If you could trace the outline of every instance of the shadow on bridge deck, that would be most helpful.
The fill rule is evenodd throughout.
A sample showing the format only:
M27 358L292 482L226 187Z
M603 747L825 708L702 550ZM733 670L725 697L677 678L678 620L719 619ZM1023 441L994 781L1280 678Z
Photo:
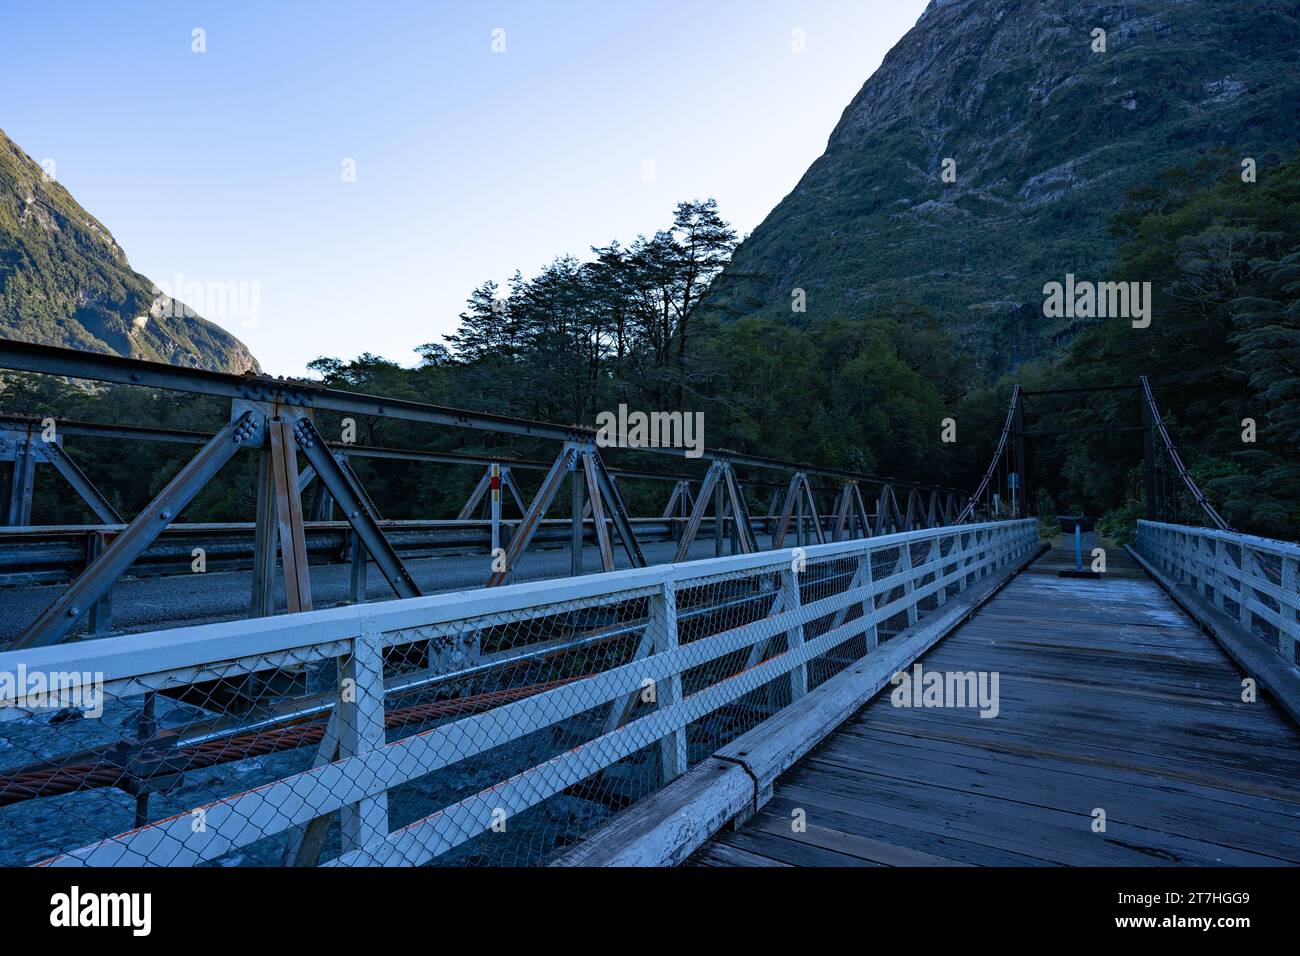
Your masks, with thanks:
M926 671L995 671L1000 675L997 717L981 718L976 709L897 708L884 691L778 781L772 801L741 829L720 833L693 856L690 864L719 866L1024 865L1280 865L1300 863L1300 731L1266 700L1242 703L1242 675L1225 654L1122 551L1108 551L1109 575L1100 581L1058 578L1057 569L1073 566L1072 541L1044 555L920 662ZM806 832L793 832L799 810L806 814ZM1105 814L1105 832L1095 832L1100 810Z

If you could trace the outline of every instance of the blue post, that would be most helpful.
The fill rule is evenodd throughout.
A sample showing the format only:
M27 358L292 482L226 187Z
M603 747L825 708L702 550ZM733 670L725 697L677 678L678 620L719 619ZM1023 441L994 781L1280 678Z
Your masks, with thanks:
M1074 533L1075 548L1076 566L1075 571L1082 571L1082 556L1081 533L1081 525L1076 522Z

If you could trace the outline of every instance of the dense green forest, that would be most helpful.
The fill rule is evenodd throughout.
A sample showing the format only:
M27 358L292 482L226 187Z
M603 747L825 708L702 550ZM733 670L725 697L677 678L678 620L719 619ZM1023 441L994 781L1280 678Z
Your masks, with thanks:
M1109 321L1078 336L1058 365L1038 363L1019 372L1026 384L1061 386L1128 382L1145 373L1150 377L1165 423L1196 479L1232 526L1273 537L1295 540L1300 519L1300 232L1300 160L1260 171L1257 183L1244 182L1233 158L1215 156L1190 169L1169 170L1154 184L1134 192L1113 225L1122 240L1114 279L1153 282L1155 307L1150 328L1135 329L1126 321ZM1141 451L1134 436L1092 435L1033 448L1032 465L1064 510L1116 511L1121 524L1131 521L1141 505L1137 471ZM1098 393L1084 405L1042 403L1054 421L1077 425L1112 419L1135 424L1139 411L1129 395ZM1255 442L1243 441L1244 419L1256 422Z
M974 362L946 335L944 317L926 309L924 291L863 316L819 316L813 302L785 321L732 314L718 305L736 235L712 200L680 203L670 226L648 238L596 247L585 261L565 255L529 279L517 273L505 290L488 281L471 293L455 334L419 347L416 367L367 353L351 361L322 356L310 367L327 385L557 422L592 424L597 412L625 402L631 409L702 411L707 445L960 487L973 487L992 452L1014 381L1032 389L1131 382L1149 375L1166 422L1194 473L1234 527L1291 539L1300 513L1300 306L1300 162L1260 169L1258 183L1245 183L1231 158L1215 156L1194 169L1171 170L1132 194L1113 225L1122 250L1112 279L1153 283L1155 304L1151 327L1137 330L1126 319L1107 320L1083 332L1057 355L1040 357L998 383L981 382ZM1125 433L1034 439L1028 452L1031 488L1047 490L1059 512L1103 513L1120 529L1140 512L1140 437ZM212 430L227 413L218 401L117 387L92 389L16 376L5 383L0 406L23 413ZM473 469L388 462L372 470L363 461L357 467L386 517L453 515L478 477ZM141 506L192 450L174 446L136 446L129 455L101 440L69 440L82 466L127 514ZM381 420L359 420L359 443L547 457L547 448L516 439ZM1096 393L1085 398L1035 399L1030 425L1137 424L1140 408L1131 393ZM251 461L241 460L190 506L188 520L245 520L252 514ZM37 520L76 517L76 504L63 493L38 501ZM654 508L664 488L628 487L632 507ZM957 421L957 442L940 441L941 421L950 416ZM1257 421L1257 441L1242 442L1242 419ZM318 423L327 434L339 424L328 419Z

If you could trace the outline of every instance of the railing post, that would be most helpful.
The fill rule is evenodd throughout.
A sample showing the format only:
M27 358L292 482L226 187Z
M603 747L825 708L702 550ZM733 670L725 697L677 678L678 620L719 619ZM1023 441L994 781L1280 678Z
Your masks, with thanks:
M360 632L353 642L352 654L341 663L339 673L338 722L340 759L369 752L385 745L383 663L380 634L368 609L360 614ZM386 836L389 832L387 792L341 808L342 852L359 849Z
M647 626L651 631L654 653L668 653L676 650L679 645L677 626L676 585L674 581L668 580L663 583L659 592L651 596ZM672 731L659 741L659 783L664 784L681 775L687 768L686 730L684 726ZM681 673L679 668L663 680L656 690L656 698L659 708L666 708L682 699Z
M797 573L791 567L780 572L780 589L783 612L800 614L801 600ZM804 662L790 671L790 688L792 701L801 697L807 692L807 666ZM800 620L787 631L787 651L793 653L804 643L804 627Z
M1245 543L1239 545L1240 554L1238 564L1239 575L1237 579L1238 617L1241 624L1248 632L1252 632L1252 613L1249 606L1252 596L1252 590L1248 581L1250 553Z
M937 584L943 577L943 570L942 537L936 536L933 540L930 552L926 560L927 564L937 562L938 566L934 573L934 580ZM947 599L946 586L938 586L935 595L938 607L944 605Z
M1297 618L1297 596L1300 592L1300 559L1283 557L1281 567L1280 581L1282 593L1291 596L1291 603L1279 601L1279 617L1281 624L1279 628L1279 652L1288 664L1300 663L1297 653L1297 644L1300 639L1300 622Z
M895 571L902 571L906 573L903 584L904 595L909 596L913 594L915 587L912 577L912 564L910 554L910 544L907 540L900 545L900 556L895 566ZM916 624L918 619L917 600L913 600L908 603L906 610L907 614L908 626Z
M872 553L869 548L862 558L862 583L871 590L861 605L864 616L875 611L874 577L872 561ZM868 652L873 651L878 647L878 628L876 624L870 624L864 633Z

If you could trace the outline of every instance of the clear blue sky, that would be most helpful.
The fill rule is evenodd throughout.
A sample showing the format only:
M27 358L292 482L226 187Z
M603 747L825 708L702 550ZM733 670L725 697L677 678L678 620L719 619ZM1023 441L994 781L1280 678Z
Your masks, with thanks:
M158 282L257 283L261 319L252 328L226 322L272 373L297 374L320 353L348 358L368 350L411 365L414 347L453 330L468 292L485 279L534 272L551 258L665 227L677 200L713 196L741 234L752 230L818 156L844 107L925 7L925 0L548 0L432 2L77 2L0 0L0 127L38 161L54 159L58 180L120 240L134 268ZM205 30L207 53L191 52L193 29ZM493 53L493 30L505 30L505 53ZM346 159L356 162L356 182L342 182ZM806 51L794 52L794 30L804 30ZM654 160L655 181L643 180L644 160Z

